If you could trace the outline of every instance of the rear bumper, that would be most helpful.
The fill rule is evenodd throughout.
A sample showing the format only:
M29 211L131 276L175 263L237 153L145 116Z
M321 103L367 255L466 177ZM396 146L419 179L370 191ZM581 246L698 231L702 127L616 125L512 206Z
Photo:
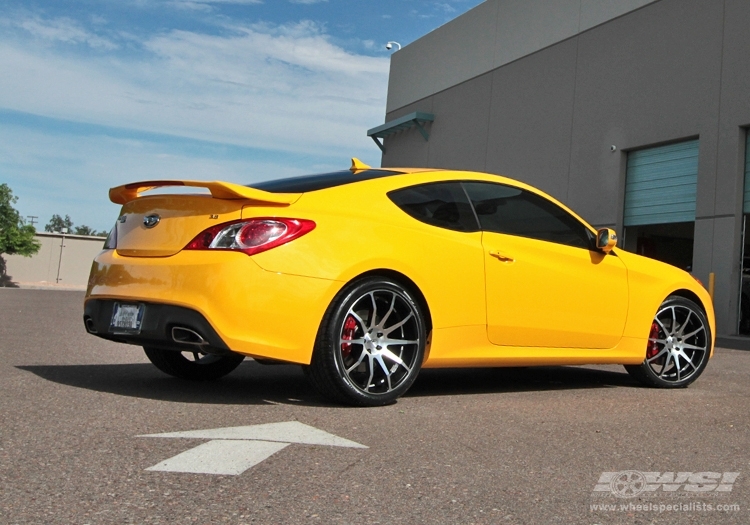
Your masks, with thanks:
M128 334L112 333L110 326L115 300L91 299L84 304L84 325L89 333L112 341L143 346L149 346L182 351L199 351L218 355L226 354L231 351L206 319L199 313L191 309L177 306L152 303L139 303L144 305L144 321L139 333ZM194 337L188 337L192 333Z
M246 254L228 252L184 251L169 257L124 257L111 250L100 253L93 262L84 309L97 336L116 341L141 345L153 344L164 347L172 340L171 327L181 326L191 329L208 342L209 350L220 352L229 350L249 356L309 364L318 329L326 309L343 283L336 281L270 272L261 268ZM146 304L141 338L108 333L114 301ZM172 348L184 350L192 346L178 345Z

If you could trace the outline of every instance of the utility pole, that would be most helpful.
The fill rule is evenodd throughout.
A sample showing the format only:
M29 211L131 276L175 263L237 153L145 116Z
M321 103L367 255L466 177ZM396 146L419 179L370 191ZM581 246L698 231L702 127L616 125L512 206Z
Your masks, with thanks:
M35 225L37 222L38 216L27 216L28 221L31 226L35 226Z
M65 234L68 233L68 228L62 227L62 237L61 241L59 257L57 273L56 284L59 284L60 278L61 263L62 259L64 245L65 239Z

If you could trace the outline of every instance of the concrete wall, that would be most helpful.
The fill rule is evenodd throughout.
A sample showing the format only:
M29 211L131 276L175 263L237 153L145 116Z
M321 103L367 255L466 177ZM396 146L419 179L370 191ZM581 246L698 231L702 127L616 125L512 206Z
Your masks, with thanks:
M387 107L389 113L413 102L502 66L650 3L656 0L487 0L467 13L400 50L392 55Z
M629 150L697 137L700 142L693 273L706 283L710 272L716 273L716 303L719 334L735 333L737 321L745 127L750 126L750 29L750 3L746 0L658 0L510 63L437 92L388 113L386 121L415 110L435 113L428 143L412 129L386 138L382 166L420 166L475 169L508 175L539 187L570 205L594 225L622 228L626 157ZM465 19L429 34L432 39L461 29L469 40L487 22L472 19L477 8ZM395 86L412 82L410 75L393 66L391 84ZM467 50L460 49L444 61L447 70ZM565 27L581 20L572 10L560 24ZM480 8L514 4L509 2L485 2ZM621 2L596 2L602 6Z
M90 270L93 259L102 249L105 239L101 237L95 237L46 233L38 232L35 237L41 244L40 252L31 257L24 257L17 255L3 255L6 262L6 275L12 283L37 284L56 284L67 286L83 287L87 284Z

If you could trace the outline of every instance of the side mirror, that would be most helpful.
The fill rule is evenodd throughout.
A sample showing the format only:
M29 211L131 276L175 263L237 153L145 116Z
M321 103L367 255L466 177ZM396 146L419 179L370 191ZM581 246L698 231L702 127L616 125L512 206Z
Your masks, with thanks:
M616 232L612 229L606 228L602 228L597 231L596 243L596 247L604 253L608 253L616 246L617 242L617 237Z

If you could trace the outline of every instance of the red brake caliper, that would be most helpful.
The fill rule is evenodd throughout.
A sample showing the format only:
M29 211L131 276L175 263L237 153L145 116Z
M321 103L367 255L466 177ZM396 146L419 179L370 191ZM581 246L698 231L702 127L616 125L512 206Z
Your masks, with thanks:
M647 345L647 358L651 358L658 354L659 350L658 344L655 340L659 338L659 326L657 322L653 322L651 328L649 336L649 341Z
M343 340L350 341L354 339L354 335L356 331L357 326L357 322L353 316L349 315L345 321L342 335L341 339ZM349 356L351 352L352 343L342 343L341 347L342 351L342 356L345 358Z

